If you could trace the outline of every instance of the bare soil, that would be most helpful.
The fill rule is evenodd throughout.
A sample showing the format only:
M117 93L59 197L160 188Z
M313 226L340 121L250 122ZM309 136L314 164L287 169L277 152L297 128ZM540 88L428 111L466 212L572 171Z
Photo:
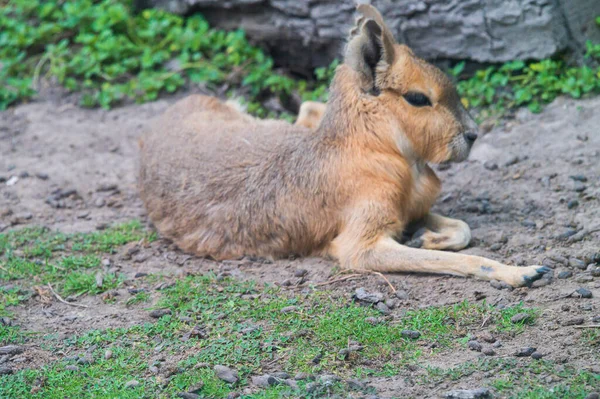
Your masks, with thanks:
M520 302L542 310L538 322L521 334L503 338L503 347L496 349L498 357L509 357L521 346L534 346L551 360L600 373L599 349L588 346L581 336L583 330L564 324L580 316L586 325L597 324L600 313L600 279L591 273L600 255L600 98L580 101L558 99L537 116L522 110L479 139L467 163L438 167L445 188L434 210L446 215L464 220L471 226L474 239L465 253L476 254L517 265L544 264L554 269L554 279L548 285L511 290L494 288L489 282L446 276L392 274L386 276L394 287L408 291L408 298L392 311L400 313L406 309L457 303L466 300L510 305ZM93 231L115 223L138 219L146 222L144 210L136 190L137 138L144 128L175 99L168 99L142 105L131 105L109 111L80 109L63 99L53 98L17 106L0 114L0 199L0 231L28 225L41 225L64 232ZM308 269L307 282L324 283L335 271L336 264L317 258L283 260L274 262L246 260L220 263L188 256L161 239L147 246L128 247L109 257L111 267L133 279L137 273L162 273L175 278L187 273L227 271L237 278L282 284L289 279L294 283L297 269ZM87 296L78 301L91 306L85 309L54 302L49 305L30 301L27 307L18 308L17 320L26 330L67 336L90 329L127 326L149 320L147 304L127 307L120 301L108 305L98 296ZM380 397L437 397L449 389L485 386L492 377L484 372L477 372L466 378L419 386L404 378L373 378L370 382ZM387 285L378 275L367 275L322 287L349 296L358 286L392 295ZM475 351L457 350L425 358L423 364L447 368L483 356ZM26 363L30 368L54 359L38 350ZM591 290L593 298L581 298L574 292L581 287ZM56 190L74 189L77 193L57 200ZM571 271L573 276L563 279L556 278L563 271ZM480 332L488 331L484 322Z

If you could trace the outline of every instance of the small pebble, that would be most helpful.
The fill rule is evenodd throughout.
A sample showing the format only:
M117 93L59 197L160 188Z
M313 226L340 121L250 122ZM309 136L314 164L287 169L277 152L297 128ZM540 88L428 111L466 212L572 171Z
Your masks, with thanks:
M563 326L567 326L580 325L584 323L584 318L582 317L578 317L576 318L570 319L563 322Z
M511 317L511 322L515 324L517 323L529 321L531 319L531 315L527 313L518 313Z
M181 392L177 394L178 397L182 399L199 399L201 398L200 395L193 393L185 392Z
M575 292L576 296L581 296L579 297L584 298L588 299L593 297L591 296L593 296L591 291L585 288L581 287L582 288L578 288Z
M225 366L219 365L218 365L214 367L214 369L215 373L218 378L226 382L231 383L235 383L239 380L239 376L237 371Z
M139 381L135 380L131 380L125 383L125 388L134 388L140 385Z
M569 265L572 267L582 270L586 270L587 266L582 260L575 258L570 258L569 261Z
M300 278L306 276L308 273L309 272L305 269L299 269L295 271L294 275L295 277Z
M488 399L492 397L491 391L487 388L476 388L478 389L458 390L454 390L447 392L444 396L444 398L449 399Z
M536 351L531 354L531 358L538 360L542 359L544 355L541 353L537 351Z
M380 323L379 319L375 317L367 317L364 321L372 325L376 325Z
M421 335L421 333L417 331L411 330L402 330L401 333L402 337L412 339L418 339Z
M494 350L490 348L485 348L482 352L484 355L489 356L494 356L496 354Z
M568 271L563 271L559 273L557 277L560 279L565 279L569 278L573 276L573 274L572 272L567 270Z
M587 399L600 399L600 393L594 392L593 392L589 394L584 398Z
M536 348L532 347L522 347L524 348L520 348L515 354L516 357L527 357L531 356L535 351L536 353Z
M467 345L470 350L480 352L482 351L482 345L477 341L469 341Z
M567 204L568 209L572 209L576 208L579 204L579 201L574 199L573 200L569 200Z
M297 306L288 306L281 309L281 313L289 313L293 312L297 310Z
M0 366L0 376L3 375L8 375L13 373L13 369L11 367L7 366ZM75 365L74 367L76 367Z
M39 172L35 174L36 177L41 180L48 180L49 176L47 173Z
M490 246L490 250L495 251L497 251L501 249L503 245L500 243L495 243Z
M600 267L593 267L591 271L591 275L594 277L600 277Z
M556 236L556 239L563 241L567 240L570 237L576 234L577 234L577 230L571 229L567 229L562 233Z
M79 367L75 365L67 365L66 367L65 365L65 370L72 371L79 371Z
M403 300L407 300L409 297L408 293L404 290L397 290L395 293L395 295L398 299Z
M368 292L362 287L356 289L353 298L356 300L364 302L372 303L374 304L382 301L384 297L382 293L378 292L371 292L373 293Z
M172 313L170 309L166 308L164 309L160 309L154 310L150 312L150 316L157 319L167 315L169 315Z
M383 314L389 314L390 312L390 310L388 306L383 302L378 302L375 307L378 310Z
M518 156L511 156L504 164L505 167L511 166L519 162L519 160Z
M483 165L485 169L492 171L496 170L498 169L498 165L494 162L490 161L485 161Z

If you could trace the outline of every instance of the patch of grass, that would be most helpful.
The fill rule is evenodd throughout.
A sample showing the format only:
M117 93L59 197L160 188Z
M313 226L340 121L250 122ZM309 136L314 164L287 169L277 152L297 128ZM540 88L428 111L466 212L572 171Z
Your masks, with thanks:
M462 345L471 330L478 329L484 319L501 324L500 311L484 303L471 304L466 302L448 306L409 310L398 320L385 319L373 306L365 306L329 292L312 292L306 295L298 295L282 291L273 286L259 287L251 282L220 280L209 276L190 276L176 282L174 286L163 290L155 308L169 308L171 313L153 322L122 328L90 331L64 341L61 350L72 354L90 352L96 360L90 365L79 365L81 369L77 374L64 369L68 362L57 362L37 371L27 370L5 378L1 383L10 388L8 398L26 391L37 380L45 381L33 397L53 398L69 396L73 391L90 398L100 393L110 396L122 389L121 397L172 397L203 381L201 397L222 398L248 384L250 377L275 368L293 375L298 372L319 373L333 373L345 377L374 375L395 376L407 365L417 363L426 350L442 351ZM327 384L314 387L307 393L305 383L300 383L298 392L286 385L272 387L244 397L253 398L308 397L316 398L336 393L347 394L347 386L340 384ZM226 384L215 377L213 367L218 364L230 366L240 372L240 382L235 385ZM68 290L74 293L93 289L93 278L86 278ZM406 338L401 332L406 329L418 330L422 335L417 339ZM134 378L141 384L130 390L124 390L124 384ZM163 381L168 370L176 370L166 386ZM103 352L110 347L114 354L112 358L104 359ZM151 366L159 367L158 375L148 372ZM176 363L163 363L162 359L179 359ZM358 351L344 353L344 349L360 347ZM90 383L92 378L100 383Z
M100 254L114 252L119 247L127 243L140 241L151 242L156 238L155 233L147 232L137 220L127 223L115 226L100 232L80 233L68 235L42 228L29 228L0 234L0 280L24 280L27 284L36 285L56 284L57 289L64 295L89 293L87 294L97 294L117 287L122 281L121 277L109 274L103 276L103 282L101 286L96 283L94 270L100 266ZM8 294L0 294L0 314L7 305L9 298Z
M126 304L128 306L141 303L149 302L151 298L150 294L146 291L142 291L137 293L131 297L127 299Z
M131 0L77 0L66 2L59 0L13 0L0 4L0 51L3 67L0 73L0 110L12 103L33 96L39 77L53 78L69 90L83 92L80 105L110 107L126 99L142 102L155 100L161 92L173 93L188 81L216 87L227 83L242 91L249 103L249 111L265 117L267 111L260 106L259 99L272 94L284 100L293 93L299 93L304 99L321 99L326 96L327 80L333 68L320 68L315 73L316 83L312 85L303 80L296 80L275 71L272 59L258 48L250 45L242 31L226 32L210 28L203 17L196 15L186 19L164 11L150 9L134 15Z
M600 375L589 371L581 370L571 366L558 365L552 362L543 360L538 361L511 359L499 359L487 359L465 363L450 369L432 368L426 368L427 374L422 378L421 383L441 382L448 379L456 381L475 373L492 373L495 377L491 385L501 397L511 398L544 399L565 398L583 399L600 385ZM553 381L548 382L549 378Z
M512 332L519 333L524 330L525 326L534 324L539 315L539 311L534 308L525 308L522 302L514 306L504 308L499 311L498 320L496 327L496 330L500 332ZM529 315L529 317L519 322L515 323L511 322L512 317L520 313L525 313Z

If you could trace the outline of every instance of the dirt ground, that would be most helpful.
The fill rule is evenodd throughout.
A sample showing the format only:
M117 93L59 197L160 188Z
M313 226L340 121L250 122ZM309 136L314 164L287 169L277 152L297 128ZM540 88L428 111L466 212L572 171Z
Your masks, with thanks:
M496 349L499 357L508 357L522 346L535 346L549 359L600 374L599 348L586 345L580 338L582 331L568 322L582 317L584 325L600 324L600 278L595 268L600 258L600 98L579 101L559 99L537 116L523 110L490 131L477 142L467 163L437 167L444 186L435 210L445 215L464 220L471 226L474 239L465 253L481 255L516 265L543 264L554 269L554 280L535 283L536 287L510 290L496 288L488 282L454 277L394 274L386 276L394 287L408 291L408 298L392 311L486 299L488 303L509 305L523 301L527 306L541 309L541 315L536 325L503 342L503 347ZM109 111L80 109L64 99L52 98L14 107L0 114L0 231L28 225L41 225L64 232L93 231L115 223L138 219L146 221L143 207L136 191L137 138L144 128L175 99L168 99L142 105L131 105ZM236 278L281 284L294 277L295 270L306 269L310 283L325 282L330 276L335 264L316 258L277 261L273 263L237 261L219 263L187 256L162 240L158 240L129 257L126 249L110 257L111 267L133 278L138 273L163 273L179 276L187 272L228 271ZM81 303L94 305L87 309L70 307L56 302L49 307L35 304L17 310L17 321L28 330L68 335L88 329L124 326L148 319L148 312L140 308L105 303L98 297L90 296L81 299ZM382 398L404 396L437 397L450 389L483 386L492 377L484 372L476 372L465 378L438 384L413 385L400 378L374 378L369 382ZM327 288L350 295L358 286L391 294L384 281L376 275L367 276L334 284ZM477 351L459 350L427 359L427 364L447 368L481 356ZM582 298L574 291L582 287L591 291L593 298Z

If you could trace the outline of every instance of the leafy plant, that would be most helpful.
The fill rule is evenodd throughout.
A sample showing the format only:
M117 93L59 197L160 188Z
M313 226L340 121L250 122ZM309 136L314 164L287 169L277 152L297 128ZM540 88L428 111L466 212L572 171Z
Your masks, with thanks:
M250 45L242 31L227 32L211 29L205 19L198 15L186 19L160 10L146 10L135 16L129 0L77 0L66 2L59 0L11 0L5 5L0 5L0 109L4 109L12 103L32 97L43 76L59 83L69 90L82 92L81 105L89 107L99 106L109 108L125 100L143 102L155 100L161 92L174 92L187 82L202 83L211 87L228 84L242 92L250 102L256 102L266 96L275 96L282 100L296 92L305 98L324 99L331 69L316 70L318 84L311 84L275 72L272 60L260 49ZM266 110L255 105L252 110L258 115L266 116Z

